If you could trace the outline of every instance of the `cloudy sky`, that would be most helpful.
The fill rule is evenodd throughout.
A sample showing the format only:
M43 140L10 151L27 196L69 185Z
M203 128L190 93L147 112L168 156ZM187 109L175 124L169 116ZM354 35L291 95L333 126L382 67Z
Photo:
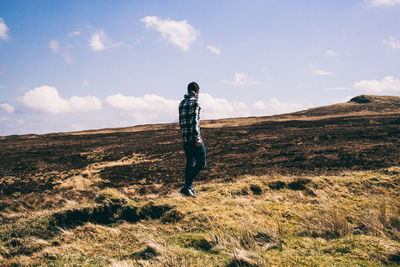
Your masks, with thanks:
M400 95L400 0L305 0L299 1L277 0L205 0L199 1L165 0L143 1L139 0L121 1L67 0L51 1L0 0L0 130L2 135L53 132L128 126L140 124L178 121L177 107L190 81L197 81L201 87L202 119L277 114L345 101L358 94Z

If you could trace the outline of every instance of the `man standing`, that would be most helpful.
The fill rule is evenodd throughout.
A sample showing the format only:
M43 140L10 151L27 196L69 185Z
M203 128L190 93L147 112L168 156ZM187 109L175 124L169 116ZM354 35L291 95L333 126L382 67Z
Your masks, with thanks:
M185 175L185 183L180 191L183 195L196 198L196 196L193 185L193 182L199 172L206 168L206 153L205 146L200 134L200 107L198 102L199 86L195 81L188 84L187 90L188 92L184 97L179 106L179 119L180 127L183 139L183 146L186 158Z

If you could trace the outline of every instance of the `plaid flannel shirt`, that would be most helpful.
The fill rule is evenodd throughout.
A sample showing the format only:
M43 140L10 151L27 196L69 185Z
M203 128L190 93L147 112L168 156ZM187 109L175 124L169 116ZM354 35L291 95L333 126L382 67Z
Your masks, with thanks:
M180 127L184 143L192 141L201 140L200 131L200 107L198 102L198 98L194 92L189 92L184 98L181 102L179 106L179 119Z

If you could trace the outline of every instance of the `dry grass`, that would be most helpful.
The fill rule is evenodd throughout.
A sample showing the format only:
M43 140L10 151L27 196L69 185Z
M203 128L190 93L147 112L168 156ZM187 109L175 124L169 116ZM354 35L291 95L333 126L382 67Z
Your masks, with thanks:
M209 155L211 167L200 174L199 180L203 180L203 184L197 186L198 199L184 198L173 187L181 182L183 155L176 123L79 132L71 134L54 134L39 136L8 137L2 140L5 147L2 164L0 216L0 266L270 266L363 266L400 265L400 166L374 171L342 171L354 169L376 169L398 164L398 141L397 135L400 98L392 97L366 96L369 103L362 104L350 102L269 117L227 119L202 122L205 139L213 150Z
M383 264L399 264L400 201L399 187L395 184L400 173L398 167L375 172L347 172L337 176L309 177L290 177L278 175L257 177L248 176L229 183L208 183L197 187L199 199L184 198L174 191L164 197L149 196L130 198L121 191L113 189L104 189L87 204L72 204L62 209L42 211L13 223L0 226L0 265L9 266L13 265L96 266L259 266L276 265L280 266L309 265L319 266L334 265L352 265L373 266Z
M326 209L315 212L307 213L304 218L302 228L303 228L302 233L304 235L316 238L317 237L328 239L340 238L345 236L350 233L351 229L348 221L344 212L337 209L328 207Z

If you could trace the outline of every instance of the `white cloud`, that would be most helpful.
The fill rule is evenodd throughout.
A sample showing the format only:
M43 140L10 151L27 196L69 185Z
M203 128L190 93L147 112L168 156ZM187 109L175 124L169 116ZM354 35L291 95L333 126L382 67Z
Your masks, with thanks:
M270 99L266 102L258 101L249 106L243 102L231 102L226 99L222 98L215 98L208 94L200 94L200 101L202 109L205 119L214 119L223 118L238 117L268 115L292 112L300 110L306 107L300 104L282 102L274 98Z
M336 52L334 50L326 49L325 51L325 55L328 56L336 56Z
M325 76L332 75L333 73L328 71L319 69L314 69L316 70L312 70L311 73L314 75Z
M4 110L8 113L13 113L15 109L13 106L7 103L2 103L4 104L0 104L0 108Z
M7 33L9 29L8 28L6 24L3 19L3 18L0 17L0 39L2 39L6 41L7 41L9 37Z
M53 40L50 40L49 44L49 48L54 52L57 53L59 49L59 42L55 40L51 39Z
M216 47L210 45L206 47L208 48L207 49L211 52L217 55L220 55L221 51L221 50L216 48Z
M92 50L96 52L106 49L106 44L105 46L106 41L106 37L107 38L104 32L105 31L100 30L92 35L89 42L89 45Z
M113 47L118 47L124 45L124 43L122 42L114 42L109 39L103 30L96 31L98 32L93 33L89 41L89 45L92 50L92 51L97 52Z
M368 4L370 6L389 6L387 7L393 6L397 4L400 4L400 0L370 0Z
M293 112L301 110L306 108L307 107L301 104L300 104L284 102L278 100L274 98L272 98L267 101L268 102L258 101L252 104L252 110L250 110L250 113L254 115L266 115L277 114Z
M252 107L258 110L262 110L266 109L266 107L265 103L261 101L258 101L254 103L253 102Z
M178 112L179 100L167 99L154 94L148 95L142 97L126 96L120 94L111 95L106 98L106 103L111 107L122 111L121 116L125 119L129 117L131 119L130 123L151 123L170 122L178 120ZM205 93L200 93L199 100L201 108L201 119L216 119L223 118L242 117L260 115L268 115L286 112L296 111L304 108L304 105L281 102L275 99L271 99L266 102L258 101L249 106L241 101L237 102L222 98L215 98L209 94Z
M66 47L62 47L61 48L60 43L56 40L53 39L49 41L49 46L50 50L56 54L62 55L61 56L65 62L69 64L72 63L72 59L70 55L69 51Z
M77 36L81 35L81 32L77 31L75 31L70 33L69 33L68 37L71 38L75 36Z
M178 112L179 100L166 99L160 96L154 94L148 95L142 97L124 96L121 94L117 94L106 97L106 102L109 106L124 111L123 116L129 116L132 118L134 123L151 123L176 121L178 118ZM202 110L202 119L206 118L211 119L249 115L249 111L246 105L242 102L230 102L226 99L215 98L208 94L201 93L199 99Z
M202 108L203 115L204 113L205 118L210 119L226 118L230 117L245 116L249 116L249 110L246 104L242 102L230 102L226 99L222 98L215 98L210 95L205 93L201 93L199 97L199 101Z
M219 81L222 83L236 86L247 85L259 85L262 83L259 81L257 81L249 78L244 74L236 72L235 72L233 81Z
M385 45L390 48L395 49L400 49L400 40L398 40L392 36L391 37L390 35L389 40L385 40L383 41L384 45Z
M274 98L273 98L269 100L269 103L268 103L274 113L287 113L297 111L305 108L304 107L304 106L300 104L292 103L282 102Z
M111 95L106 98L106 103L112 107L128 113L133 118L135 123L143 123L166 122L176 120L177 116L179 100L166 99L160 96L154 94L146 95L142 97L129 96L125 96L119 93L117 94Z
M126 111L146 111L144 112L153 111L163 111L164 109L168 109L172 107L176 108L178 101L174 100L166 99L162 97L155 94L146 95L142 97L125 96L119 93L117 94L108 96L106 99L106 103L112 107Z
M353 86L354 89L366 92L380 92L388 90L391 91L400 91L400 80L396 79L392 76L385 76L381 81L375 80L364 80L354 83Z
M75 113L91 111L100 110L102 106L101 101L96 97L92 96L88 96L84 97L74 96L69 99L67 99L60 97L56 88L49 86L43 85L45 86L38 87L25 93L19 100L25 106L32 109L45 113L54 114L52 115L67 113Z
M169 19L162 19L155 16L146 16L140 20L145 24L146 28L150 28L157 31L161 34L163 39L181 48L185 51L188 51L192 43L196 40L200 33L200 31L196 29L192 26L188 24L186 20L181 21L177 21Z

